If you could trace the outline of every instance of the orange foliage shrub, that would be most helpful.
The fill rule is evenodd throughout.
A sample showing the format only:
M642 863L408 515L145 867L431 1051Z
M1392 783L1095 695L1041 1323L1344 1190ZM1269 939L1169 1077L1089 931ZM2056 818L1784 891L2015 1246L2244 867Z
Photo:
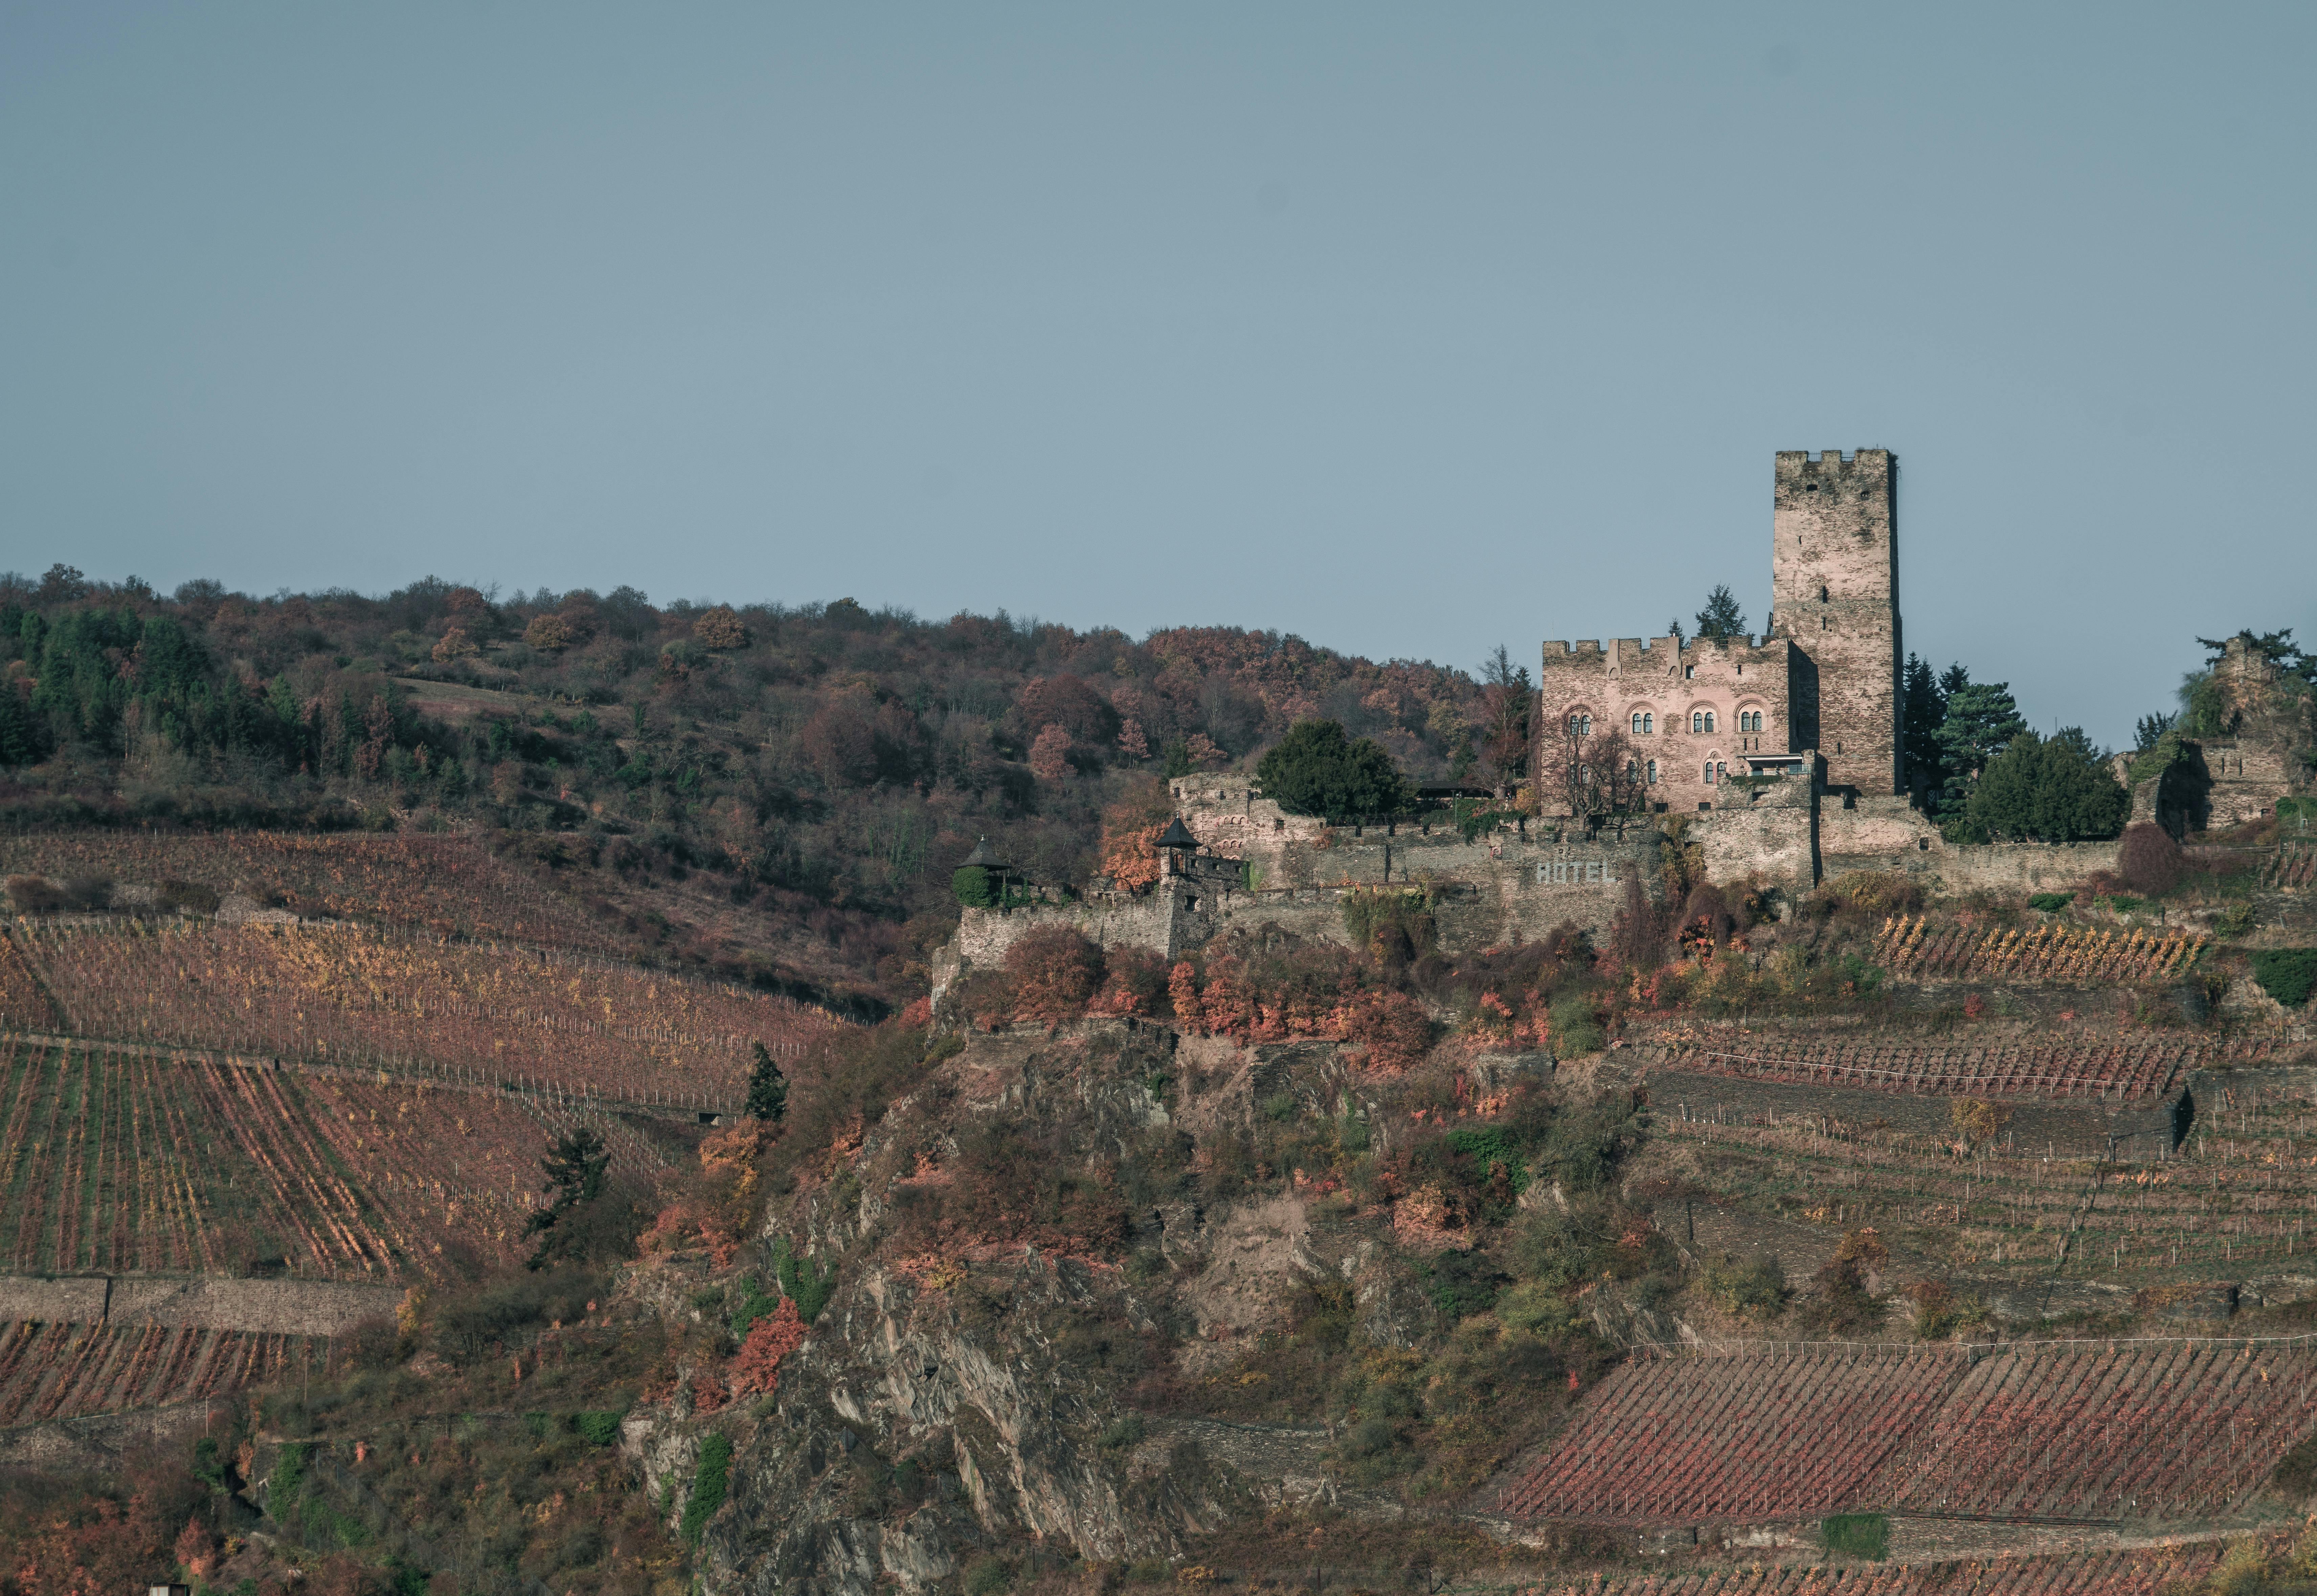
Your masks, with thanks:
M1114 836L1105 834L1100 870L1121 891L1138 891L1154 885L1161 876L1156 842L1166 828L1163 821L1134 828Z
M1394 1073L1419 1063L1431 1045L1431 1023L1421 1004L1410 995L1398 992L1362 993L1345 1006L1344 1036L1366 1050L1365 1064L1371 1069Z
M1153 778L1137 782L1122 799L1104 811L1099 873L1109 877L1120 890L1141 891L1159 880L1160 862L1154 844L1174 813L1172 795L1165 782Z
M1186 1026L1194 1026L1201 1011L1196 969L1185 960L1175 965L1169 974L1168 984L1171 1006L1176 1017Z
M1057 926L1031 932L1007 949L1003 964L1012 989L1015 1018L1057 1024L1082 1014L1100 985L1104 969L1102 949L1072 929Z
M783 1298L774 1314L756 1320L732 1364L731 1388L736 1395L773 1394L777 1391L779 1368L783 1360L803 1342L807 1332L793 1299Z
M1105 980L1087 1012L1113 1016L1163 1017L1172 1012L1169 973L1162 958L1146 950L1130 947L1108 949Z

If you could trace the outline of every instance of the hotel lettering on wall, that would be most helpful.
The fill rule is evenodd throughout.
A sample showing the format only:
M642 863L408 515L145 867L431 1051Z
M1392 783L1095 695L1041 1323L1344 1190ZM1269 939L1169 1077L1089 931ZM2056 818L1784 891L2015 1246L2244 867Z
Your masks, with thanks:
M1615 883L1617 880L1613 862L1601 859L1566 859L1538 863L1534 867L1534 878L1537 884L1563 885Z

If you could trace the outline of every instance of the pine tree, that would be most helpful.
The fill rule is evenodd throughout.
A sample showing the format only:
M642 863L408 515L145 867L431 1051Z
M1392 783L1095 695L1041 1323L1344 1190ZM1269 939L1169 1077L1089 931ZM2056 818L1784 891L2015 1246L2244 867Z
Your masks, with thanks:
M1984 684L1968 682L1968 678L1950 692L1937 735L1946 790L1943 813L1961 812L1971 787L1993 760L2028 729L2006 683ZM1963 674L1959 666L1949 670L1950 678Z
M533 1270L546 1268L559 1254L569 1254L577 1245L568 1228L559 1236L556 1229L577 1209L597 1199L603 1192L610 1154L599 1133L586 1125L556 1139L541 1165L547 1180L541 1189L551 1198L548 1207L532 1212L525 1224L523 1235L541 1234L541 1244L526 1263Z
M787 1088L785 1078L761 1041L752 1043L755 1061L748 1085L747 1110L750 1116L761 1122L777 1123L784 1119Z
M1903 741L1908 786L1926 806L1934 806L1944 773L1938 733L1946 715L1946 698L1928 662L1911 653L1908 656L1903 678L1904 731Z
M1745 634L1746 619L1738 602L1727 585L1718 584L1711 590L1704 607L1695 614L1696 636L1699 640L1725 640Z

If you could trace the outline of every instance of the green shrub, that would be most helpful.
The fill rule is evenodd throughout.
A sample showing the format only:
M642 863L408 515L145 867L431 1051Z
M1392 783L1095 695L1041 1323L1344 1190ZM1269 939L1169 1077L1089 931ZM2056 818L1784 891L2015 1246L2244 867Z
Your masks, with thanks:
M2129 894L2116 894L2110 898L2109 902L2114 911L2120 914L2127 914L2138 912L2145 907L2145 901L2139 896Z
M1480 1170L1486 1172L1495 1164L1503 1164L1511 1191L1516 1197L1525 1191L1532 1177L1527 1163L1527 1142L1503 1124L1481 1126L1462 1127L1450 1131L1445 1139L1457 1151L1470 1156Z
M1266 796L1276 801L1286 812L1342 822L1400 812L1413 801L1413 790L1400 775L1389 752L1370 738L1348 739L1340 722L1314 719L1295 723L1259 763L1257 775Z
M2054 913L2065 910L2072 901L2071 894L2062 892L2034 893L2027 900L2029 906L2039 912Z
M303 1443L288 1443L283 1446L268 1480L268 1508L278 1520L291 1507L302 1490L306 1470L308 1446Z
M2289 948L2255 951L2251 956L2255 980L2270 997L2288 1008L2299 1007L2308 1000L2313 985L2317 985L2317 948Z
M834 1262L816 1263L796 1258L786 1237L776 1239L774 1249L774 1269L783 1294L796 1301L799 1316L808 1324L813 1323L836 1288L836 1270Z
M1877 1561L1883 1560L1888 1555L1889 1519L1880 1512L1830 1515L1821 1521L1821 1543L1829 1552Z
M952 878L953 892L959 903L965 907L988 908L997 902L997 891L994 880L988 869L976 865L967 865L955 870Z
M2291 1497L2304 1498L2317 1494L2317 1436L2303 1441L2286 1453L2273 1470L2272 1481L2280 1492Z
M1115 1450L1132 1447L1145 1438L1146 1427L1141 1415L1130 1413L1117 1420L1106 1429L1099 1442L1104 1448Z
M1550 1011L1552 1036L1556 1056L1568 1057L1597 1053L1606 1045L1606 1033L1598 1020L1597 1006L1590 998L1572 995L1552 1003Z
M1709 1268L1704 1277L1707 1288L1725 1310L1740 1317L1754 1314L1772 1318L1783 1312L1791 1295L1783 1266L1775 1257L1758 1257L1723 1268Z
M740 1301L729 1322L731 1332L735 1339L745 1338L753 1325L758 1319L769 1316L777 1310L781 1298L777 1293L761 1293L754 1278L744 1278L736 1287Z
M998 1596L1008 1588L1012 1579L1005 1564L995 1556L984 1556L969 1565L961 1583L966 1596Z
M721 1506L727 1494L731 1449L729 1439L720 1432L708 1435L702 1442L694 1479L682 1519L681 1536L686 1544L697 1547L708 1521Z
M599 1447L610 1446L617 1441L624 1415L623 1412L599 1411L579 1412L573 1416L573 1427L580 1436L593 1445Z

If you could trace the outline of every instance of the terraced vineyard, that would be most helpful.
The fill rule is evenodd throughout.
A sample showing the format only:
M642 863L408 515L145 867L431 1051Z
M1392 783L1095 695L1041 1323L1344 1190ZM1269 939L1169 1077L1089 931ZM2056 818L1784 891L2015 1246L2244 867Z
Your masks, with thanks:
M7 1269L21 1273L73 1271L237 1272L272 1259L294 1273L321 1278L439 1277L470 1260L513 1262L522 1255L521 1223L537 1199L538 1161L553 1136L582 1122L596 1125L612 1146L614 1173L657 1197L687 1154L692 1131L663 1124L645 1131L595 1107L523 1094L235 1067L211 1058L175 1060L148 1050L50 1045L0 1040L0 1240Z
M2197 1069L2256 1063L2269 1051L2265 1043L2222 1044L2197 1039L2110 1039L1978 1047L1886 1045L1768 1035L1717 1046L1686 1042L1665 1049L1664 1063L1671 1068L1742 1078L1937 1095L2135 1099L2160 1098Z
M1751 1355L1635 1360L1618 1368L1587 1400L1552 1454L1502 1496L1499 1511L1513 1516L1630 1521L1814 1516L1875 1503L1873 1488L1880 1466L1961 1382L1967 1366L1950 1351L1915 1350L1897 1355Z
M194 883L220 894L240 892L262 906L278 904L300 916L423 928L447 936L615 954L621 946L597 916L470 838L455 835L260 832L179 834L107 830L0 836L0 874L102 875L125 884L153 886L170 880Z
M2182 1342L2103 1349L2022 1347L1979 1362L1876 1485L1876 1499L1896 1510L2002 1520L2111 1520L2141 1516L2186 1518L2221 1514L2261 1482L2284 1452L2317 1428L2317 1351L2248 1344Z
M320 1342L296 1336L154 1325L13 1323L0 1324L0 1428L128 1409L224 1396L255 1380L324 1358Z
M2214 1542L2178 1547L1990 1560L1986 1562L1861 1566L1755 1565L1621 1579L1605 1575L1533 1586L1525 1596L2156 1596L2173 1588L2185 1589L2210 1574L2220 1562L2221 1547Z
M2126 1272L2146 1280L2234 1275L2250 1268L2300 1267L2311 1255L2305 1221L2317 1201L2317 1168L2305 1150L2317 1136L2317 1107L2305 1092L2263 1087L2260 1101L2205 1106L2184 1160L2133 1162L2039 1157L2035 1148L1991 1143L1962 1153L1955 1139L1856 1125L1795 1122L1742 1124L1659 1115L1657 1135L1695 1150L1697 1189L1717 1207L1823 1224L1830 1245L1841 1230L1864 1225L1976 1276L2109 1278Z
M1872 962L1905 979L1937 976L2001 978L2101 985L2154 982L2178 976L2194 964L2205 943L2191 933L2120 932L2050 923L2027 931L1933 926L1928 918L1899 916L1886 921L1875 941Z
M2259 1484L2285 1452L2317 1428L2317 1350L2244 1342L2028 1343L1973 1360L1970 1349L1848 1349L1641 1360L1622 1367L1589 1395L1551 1454L1502 1494L1499 1510L1512 1516L1648 1523L1812 1517L1867 1508L2008 1521L2071 1522L2222 1514Z
M63 1007L66 1027L79 1036L344 1063L479 1083L532 1086L649 1104L728 1109L740 1101L756 1041L787 1061L801 1058L836 1025L823 1011L771 993L679 978L591 957L356 928L123 921L71 924L20 921L13 937L33 971Z

